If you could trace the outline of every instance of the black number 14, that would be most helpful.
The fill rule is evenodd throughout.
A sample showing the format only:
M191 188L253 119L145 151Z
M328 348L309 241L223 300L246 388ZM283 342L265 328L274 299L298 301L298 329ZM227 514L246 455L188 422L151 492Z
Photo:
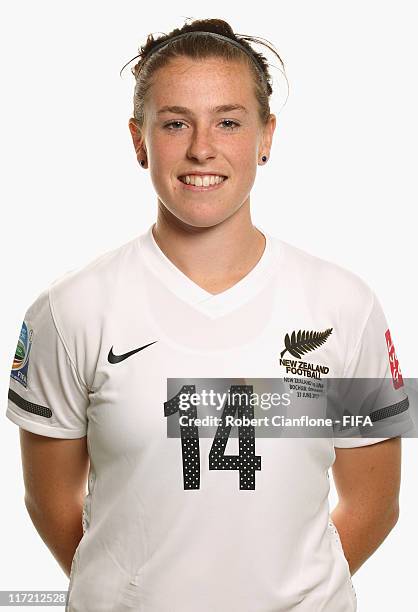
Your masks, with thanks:
M226 455L225 451L232 425L227 425L227 416L234 417L238 409L238 419L245 417L251 420L254 416L254 408L248 401L242 401L242 396L252 393L252 385L232 385L228 397L232 397L232 402L226 401L218 428L212 443L209 455L209 470L239 470L239 488L243 490L255 490L255 471L261 469L261 456L255 454L255 430L253 425L239 425L238 430L239 455ZM194 423L197 413L196 406L189 404L186 409L179 409L180 396L184 397L196 392L195 385L184 385L177 395L164 403L164 413L166 417L176 413L186 417L187 425L179 424L180 428L182 453L184 489L200 489L200 459L199 432L198 428Z

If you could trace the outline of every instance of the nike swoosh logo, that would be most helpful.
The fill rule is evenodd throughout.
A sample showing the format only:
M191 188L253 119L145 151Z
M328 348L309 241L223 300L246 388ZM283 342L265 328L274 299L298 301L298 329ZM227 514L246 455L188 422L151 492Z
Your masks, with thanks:
M108 362L112 364L114 364L118 363L122 361L153 344L158 341L155 341L150 343L133 350L123 354L119 355L115 355L113 352L113 345L111 348L108 355Z

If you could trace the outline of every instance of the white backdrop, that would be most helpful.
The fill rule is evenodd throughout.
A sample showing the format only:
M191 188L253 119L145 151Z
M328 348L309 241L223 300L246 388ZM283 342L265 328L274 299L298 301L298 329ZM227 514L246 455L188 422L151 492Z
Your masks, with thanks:
M290 97L279 115L270 162L260 169L252 195L253 221L291 244L348 268L362 277L377 294L387 316L404 377L417 378L416 285L417 242L416 229L417 185L416 179L417 101L416 60L418 56L415 5L407 0L383 1L287 0L250 4L212 0L209 11L198 10L196 2L161 3L88 1L56 2L42 0L10 3L4 8L0 40L2 71L2 197L1 250L3 299L0 323L2 337L0 390L5 413L10 367L25 309L52 280L133 238L151 225L156 213L156 199L148 174L138 167L129 132L134 79L128 66L120 79L118 70L135 55L149 32L167 32L182 25L186 17L199 18L216 17L226 19L238 33L265 37L275 45L284 61L290 85ZM0 589L67 589L69 582L36 532L24 508L18 428L4 417L0 429L1 490L3 494L0 512L1 561ZM385 543L354 576L360 612L410 610L416 603L417 494L418 440L405 440L400 520ZM274 95L271 111L278 112L284 96ZM278 88L284 84L277 69L271 69ZM278 62L271 53L268 60L277 66Z

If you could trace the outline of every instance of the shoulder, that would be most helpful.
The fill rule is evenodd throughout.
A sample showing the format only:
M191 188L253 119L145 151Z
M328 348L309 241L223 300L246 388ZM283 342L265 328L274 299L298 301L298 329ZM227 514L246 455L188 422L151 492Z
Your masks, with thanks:
M290 293L290 302L297 308L301 308L312 313L320 320L332 320L340 329L351 330L356 336L364 328L373 309L376 299L374 291L360 275L336 263L313 254L276 237L279 252L277 281L281 291Z
M58 335L70 359L75 366L79 376L87 388L91 388L96 364L99 354L100 346L109 313L113 312L115 299L121 293L128 296L133 283L131 276L135 273L138 254L138 237L115 249L101 254L84 266L71 270L54 280L37 298L27 311L25 319L36 329L38 337L48 346L49 339Z
M38 321L44 321L55 328L67 348L73 355L77 345L81 351L87 342L94 343L100 336L104 318L112 307L113 301L121 287L126 291L126 285L130 283L128 276L130 270L135 267L135 261L138 256L138 238L134 238L121 246L101 254L85 265L71 270L60 276L41 292L32 305L28 308L27 314L30 318L37 314Z
M114 292L117 283L123 281L125 272L130 269L138 255L138 239L137 237L116 248L101 254L85 265L67 272L52 282L49 289L51 303L54 308L64 311L70 310L72 313L81 307L84 309L93 307L108 302Z

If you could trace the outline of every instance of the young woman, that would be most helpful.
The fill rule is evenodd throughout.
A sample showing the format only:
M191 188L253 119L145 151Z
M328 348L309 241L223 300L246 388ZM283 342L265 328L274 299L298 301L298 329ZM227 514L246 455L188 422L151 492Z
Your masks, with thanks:
M354 274L285 243L251 222L250 195L258 167L268 163L276 121L269 107L271 82L266 59L249 44L257 39L236 35L226 22L213 19L192 22L156 40L150 35L135 67L134 116L128 121L139 165L149 173L158 199L157 221L143 234L79 270L66 274L42 293L26 312L12 370L7 416L20 427L26 507L37 530L69 578L68 612L103 612L133 610L152 612L352 612L357 606L350 577L378 547L397 522L400 475L401 434L409 429L408 403L385 317L373 292ZM308 415L317 410L312 389L330 378L390 378L391 399L374 405L368 438L351 436L356 427L337 428L333 436L295 436L253 425L261 410L255 405L237 405L227 392L282 391L280 380L304 385ZM330 515L328 471L332 467L340 502ZM296 415L300 405L281 394L283 415ZM199 400L224 397L214 408ZM211 417L211 429L194 418ZM235 425L227 425L226 417L240 417Z

